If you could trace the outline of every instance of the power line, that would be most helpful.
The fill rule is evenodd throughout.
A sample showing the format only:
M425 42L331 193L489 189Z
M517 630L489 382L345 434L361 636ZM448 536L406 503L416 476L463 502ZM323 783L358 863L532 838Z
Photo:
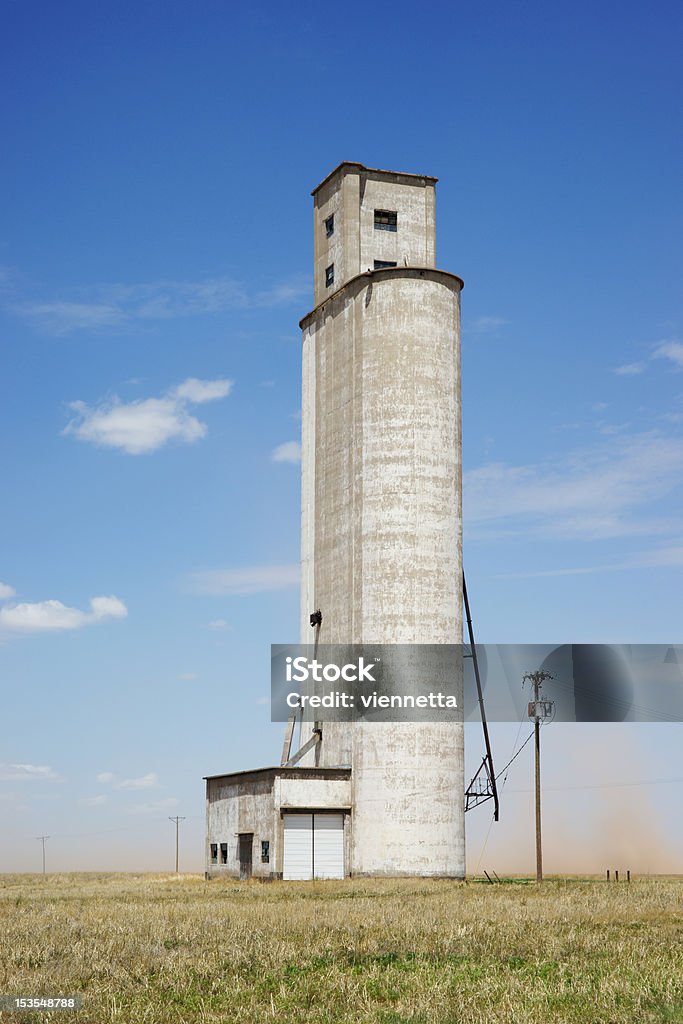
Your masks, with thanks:
M185 817L177 816L173 817L169 816L169 820L175 822L176 828L176 842L175 865L175 871L177 875L179 872L179 822L185 820Z
M44 835L37 837L35 837L37 841L42 841L42 874L45 875L46 873L45 848L45 842L51 837L48 835Z

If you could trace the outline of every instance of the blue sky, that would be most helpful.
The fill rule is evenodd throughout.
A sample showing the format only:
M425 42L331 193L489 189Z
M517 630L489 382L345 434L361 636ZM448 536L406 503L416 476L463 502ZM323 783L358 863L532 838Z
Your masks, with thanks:
M162 2L1 2L3 139L0 307L2 453L0 665L4 717L0 753L1 870L34 870L40 863L35 835L50 833L48 863L55 869L172 866L172 814L183 814L185 867L200 868L204 774L273 762L279 753L281 728L268 722L268 645L297 639L299 319L312 306L312 187L341 160L438 175L438 265L462 276L466 570L479 639L492 642L628 641L679 642L683 553L683 319L681 311L680 6L673 4L468 4L348 3L343 6ZM681 787L665 780L681 777L681 726L558 730L546 744L548 783L639 782L621 790L630 833L649 831L679 856L683 838L669 811ZM604 823L598 791L565 791L547 834L551 866L578 821ZM488 848L494 867L513 845L530 796L518 792ZM470 865L475 866L488 824L484 810L470 818ZM530 766L521 755L508 785L523 790ZM533 853L520 831L516 858L531 867ZM499 727L501 758L515 738ZM473 736L467 759L476 763L480 738ZM600 791L614 809L616 790Z

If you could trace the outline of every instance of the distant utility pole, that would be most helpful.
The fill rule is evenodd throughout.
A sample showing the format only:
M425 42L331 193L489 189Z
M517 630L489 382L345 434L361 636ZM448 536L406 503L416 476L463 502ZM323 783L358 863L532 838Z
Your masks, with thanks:
M37 841L42 841L42 874L45 875L46 873L45 845L45 842L51 837L48 835L44 835L42 836L36 837Z
M185 820L185 817L176 816L171 818L169 815L169 820L175 822L176 828L176 846L175 865L175 869L176 875L179 871L179 825L180 821Z
M535 817L536 839L536 881L540 884L543 880L541 822L541 791L540 758L540 727L541 721L551 717L554 709L554 701L540 699L540 692L543 682L553 678L551 674L542 670L524 674L522 684L528 680L533 686L533 700L528 703L528 717L534 719L535 753Z

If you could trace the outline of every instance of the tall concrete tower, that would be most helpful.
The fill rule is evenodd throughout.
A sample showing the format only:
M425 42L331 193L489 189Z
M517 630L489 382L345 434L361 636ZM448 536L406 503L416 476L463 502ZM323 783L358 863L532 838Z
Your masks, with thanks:
M314 309L303 319L302 478L302 642L312 643L311 612L322 611L319 643L457 644L462 642L462 512L461 489L460 308L461 278L435 268L435 178L368 168L344 161L314 189ZM458 723L374 723L324 724L316 761L321 768L351 765L352 815L348 866L352 874L463 876L465 871L463 725Z

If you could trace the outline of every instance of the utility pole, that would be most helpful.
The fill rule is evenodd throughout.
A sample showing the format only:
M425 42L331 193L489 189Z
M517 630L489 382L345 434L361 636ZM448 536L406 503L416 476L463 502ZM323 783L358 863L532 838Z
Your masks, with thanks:
M37 841L42 841L42 874L45 875L46 873L45 845L45 842L51 837L48 835L44 835L42 836L36 837Z
M551 717L554 709L554 701L540 700L540 693L543 682L553 678L551 674L543 670L524 674L522 685L527 681L531 682L533 689L533 701L529 702L528 709L528 717L534 719L535 777L535 818L536 840L536 881L540 884L543 880L541 820L541 782L540 759L540 727L541 721Z
M175 822L176 828L176 843L175 866L175 874L179 873L179 822L186 819L183 817L177 816L173 817L169 816L169 820Z

